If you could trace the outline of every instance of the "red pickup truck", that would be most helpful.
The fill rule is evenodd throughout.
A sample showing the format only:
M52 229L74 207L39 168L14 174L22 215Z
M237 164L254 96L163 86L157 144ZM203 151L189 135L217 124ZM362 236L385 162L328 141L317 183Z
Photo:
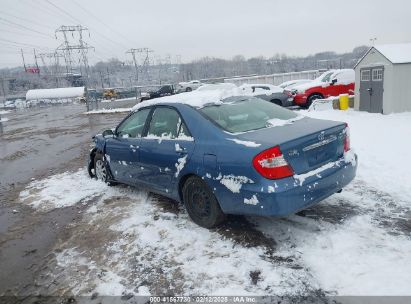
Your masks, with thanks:
M327 98L331 96L338 96L341 94L347 94L351 95L354 94L355 74L354 69L341 69L337 70L331 70L324 73L317 78L310 82L299 85L293 88L292 93L294 99L294 103L302 107L309 107L314 100Z

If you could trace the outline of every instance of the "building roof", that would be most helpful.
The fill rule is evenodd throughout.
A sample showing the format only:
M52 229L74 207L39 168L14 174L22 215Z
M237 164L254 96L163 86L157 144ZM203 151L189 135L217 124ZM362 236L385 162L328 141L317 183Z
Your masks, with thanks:
M360 60L356 63L355 67L369 54L371 50L375 49L376 50L392 63L395 64L411 63L411 43L399 43L397 44L391 44L377 45L370 48Z
M400 44L394 44L376 45L375 48L390 61L395 64L400 63L411 63L411 43L404 43Z

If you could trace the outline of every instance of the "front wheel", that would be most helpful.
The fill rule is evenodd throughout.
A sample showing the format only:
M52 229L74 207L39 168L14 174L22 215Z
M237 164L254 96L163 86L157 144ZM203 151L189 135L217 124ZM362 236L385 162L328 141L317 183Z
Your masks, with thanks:
M191 87L187 87L186 90L186 92L191 92L192 90L192 88Z
M309 108L314 101L318 99L323 99L323 96L319 94L314 94L310 96L307 99L307 101L305 107L308 108Z
M212 228L217 226L225 220L225 216L221 209L217 200L213 193L208 186L202 179L192 175L185 183L182 190L184 203L187 211L191 219L197 224L205 228Z
M96 155L94 159L94 168L95 178L106 183L108 182L108 169L106 165L106 163L101 155Z

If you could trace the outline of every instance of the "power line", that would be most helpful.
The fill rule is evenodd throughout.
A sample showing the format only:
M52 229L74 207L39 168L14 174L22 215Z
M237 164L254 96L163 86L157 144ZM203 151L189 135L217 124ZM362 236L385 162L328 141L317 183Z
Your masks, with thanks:
M32 44L22 43L10 40L4 39L0 39L0 41L3 41L7 43L10 43L18 45L23 45L33 47L44 49L50 49L48 48Z
M69 17L73 20L82 24L83 22L65 10L59 7L55 4L53 3L49 0L43 0L45 1L59 11L63 13ZM104 38L108 41L117 45L121 43L119 43L117 42L96 30L97 29L91 28L89 25L89 28L93 29L94 32ZM127 48L127 46L123 45L124 48Z
M0 13L8 16L11 17L24 21L29 22L29 23L37 25L37 26L45 28L50 29L50 27L43 24L41 24L35 21L29 20L29 19L16 16L9 13L4 12L0 12Z
M127 37L121 33L121 32L114 29L108 26L107 22L102 21L95 15L89 10L79 4L77 1L73 0L71 1L74 3L87 14L91 16L100 23L107 28L112 31L121 36L128 42L130 38L131 37Z
M47 34L44 33L30 28L20 24L16 23L12 21L10 21L1 17L0 16L0 21L6 22L12 24L12 25L20 27L32 32L38 33L38 34L53 38L51 35Z

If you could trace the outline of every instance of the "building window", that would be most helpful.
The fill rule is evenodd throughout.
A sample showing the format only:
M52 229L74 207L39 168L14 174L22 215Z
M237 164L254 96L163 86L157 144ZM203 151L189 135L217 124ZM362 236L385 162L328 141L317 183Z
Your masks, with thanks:
M361 70L361 81L370 81L370 70Z
M372 72L372 81L382 81L383 79L383 69L373 69Z

